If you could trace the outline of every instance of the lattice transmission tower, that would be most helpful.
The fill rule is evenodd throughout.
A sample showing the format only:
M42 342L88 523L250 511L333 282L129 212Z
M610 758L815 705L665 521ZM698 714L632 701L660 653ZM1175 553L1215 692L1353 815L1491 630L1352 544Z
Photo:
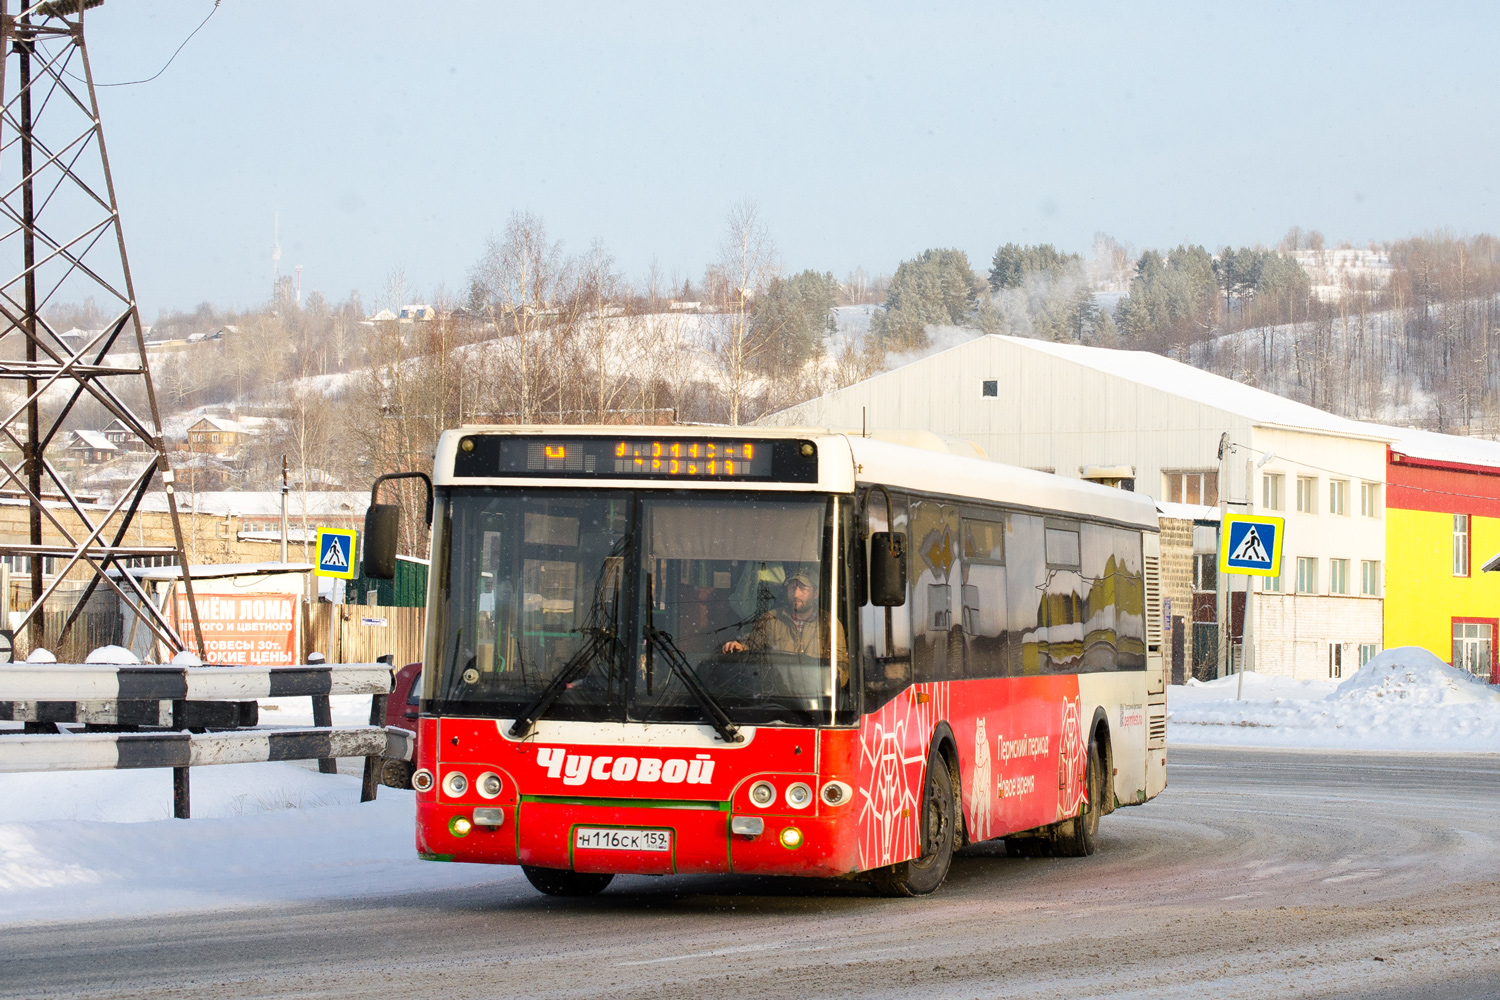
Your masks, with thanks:
M29 544L0 544L0 555L29 555L30 603L21 622L33 647L63 641L96 591L105 586L119 597L122 613L135 616L173 653L186 645L169 609L155 605L145 588L124 568L128 559L171 558L181 567L196 650L203 651L171 472L165 445L84 36L84 11L101 0L57 0L25 6L12 15L10 0L0 1L0 225L0 490L29 502ZM109 505L87 502L69 484L57 458L70 437L64 426L84 399L94 402L126 431L121 450L136 453L142 467ZM130 545L128 532L147 493L157 484L166 491L172 544ZM45 317L48 305L92 300L108 319L101 330L63 337ZM57 634L47 636L43 611L65 578L88 582ZM44 585L43 561L53 559L53 579Z

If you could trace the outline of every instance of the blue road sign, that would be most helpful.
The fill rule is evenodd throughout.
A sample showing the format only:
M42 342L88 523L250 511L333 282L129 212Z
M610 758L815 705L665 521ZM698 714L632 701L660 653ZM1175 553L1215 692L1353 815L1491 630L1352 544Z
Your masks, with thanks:
M357 531L353 529L339 529L319 528L317 534L317 544L318 560L315 574L321 576L353 579L356 575L355 559L357 536Z
M1221 535L1220 572L1247 575L1279 576L1284 525L1284 518L1252 515L1226 514Z

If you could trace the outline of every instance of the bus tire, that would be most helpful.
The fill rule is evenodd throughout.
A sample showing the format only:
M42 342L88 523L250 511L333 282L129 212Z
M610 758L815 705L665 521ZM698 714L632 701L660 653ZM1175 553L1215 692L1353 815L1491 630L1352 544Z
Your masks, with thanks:
M547 895L576 897L597 895L609 885L613 878L613 874L590 873L523 865L522 869L528 881L539 891Z
M928 853L920 857L879 869L871 873L870 882L880 895L896 897L926 896L939 888L948 874L958 835L957 819L958 811L952 774L945 759L935 746L928 759L919 821L926 824Z
M1082 857L1092 855L1097 847L1099 820L1103 812L1103 800L1105 792L1103 753L1097 741L1090 741L1089 753L1085 780L1088 800L1075 818L1059 824L1058 832L1053 845L1058 856L1066 857Z

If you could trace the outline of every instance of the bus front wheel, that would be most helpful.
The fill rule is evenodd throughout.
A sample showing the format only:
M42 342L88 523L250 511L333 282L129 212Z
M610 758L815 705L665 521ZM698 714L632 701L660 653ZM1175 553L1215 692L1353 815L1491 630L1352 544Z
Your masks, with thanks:
M601 892L612 882L613 874L590 873L531 866L522 866L523 872L530 883L542 893L555 896L591 896Z
M919 822L924 824L924 852L920 857L876 870L870 874L870 883L881 895L910 897L927 895L937 890L947 876L957 841L958 811L952 774L942 754L934 746L927 763Z

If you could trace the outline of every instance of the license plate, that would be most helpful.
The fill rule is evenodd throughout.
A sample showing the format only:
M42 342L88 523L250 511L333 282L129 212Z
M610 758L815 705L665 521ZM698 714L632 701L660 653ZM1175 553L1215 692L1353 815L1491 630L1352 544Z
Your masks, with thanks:
M653 852L670 851L670 832L661 830L580 827L575 830L575 848Z

